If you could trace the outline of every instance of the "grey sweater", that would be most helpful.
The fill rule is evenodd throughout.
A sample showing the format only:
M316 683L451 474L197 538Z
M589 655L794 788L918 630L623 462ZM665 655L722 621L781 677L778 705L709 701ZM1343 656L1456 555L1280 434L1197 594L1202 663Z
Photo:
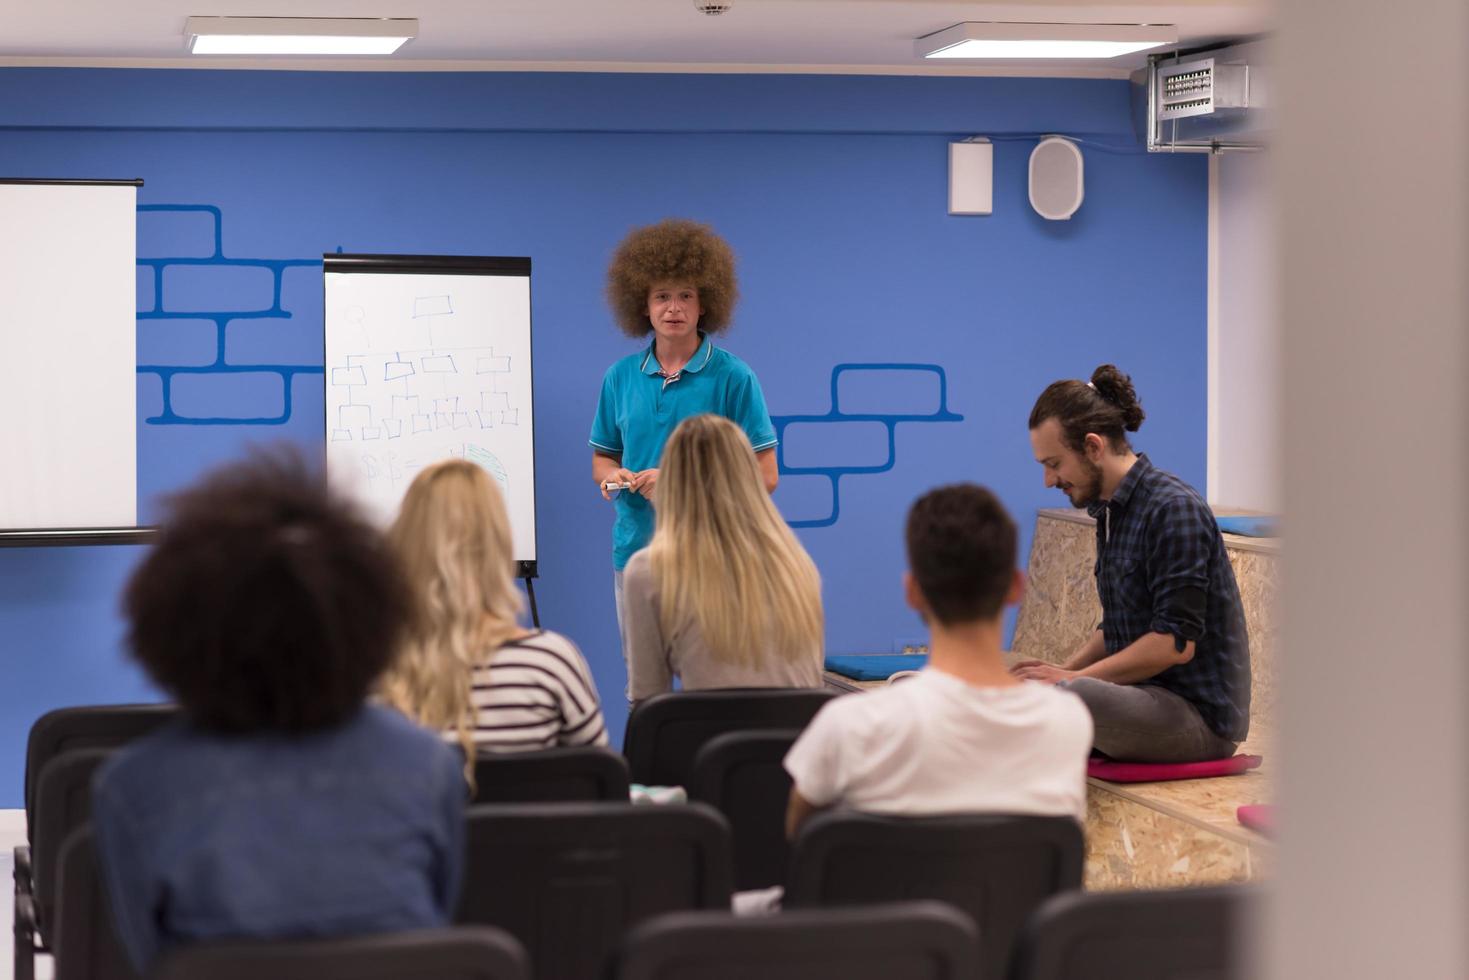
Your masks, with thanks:
M761 668L725 664L715 659L694 623L665 636L660 625L659 602L646 548L632 555L624 571L624 656L629 674L628 697L634 702L672 689L672 680L677 675L683 690L774 687L785 688L822 687L823 651L818 647L796 661L784 661L770 653Z

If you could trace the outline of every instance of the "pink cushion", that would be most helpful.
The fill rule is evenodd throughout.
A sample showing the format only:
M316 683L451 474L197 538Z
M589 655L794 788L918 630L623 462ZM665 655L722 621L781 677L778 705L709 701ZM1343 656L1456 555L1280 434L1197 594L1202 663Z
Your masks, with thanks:
M1088 761L1087 772L1089 776L1112 782L1129 783L1205 778L1238 774L1259 767L1263 758L1256 755L1237 755L1229 758L1202 762L1158 764L1118 762L1094 758Z
M1237 819L1244 826L1267 836L1272 836L1275 828L1275 806L1267 804L1258 805L1244 805L1237 808Z

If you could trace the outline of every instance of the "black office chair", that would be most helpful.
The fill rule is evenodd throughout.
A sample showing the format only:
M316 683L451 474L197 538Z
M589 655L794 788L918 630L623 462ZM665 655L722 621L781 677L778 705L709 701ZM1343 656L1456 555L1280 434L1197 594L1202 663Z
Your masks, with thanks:
M629 801L629 769L622 756L605 747L587 746L548 749L543 751L504 753L481 752L476 757L474 768L476 787L473 803L487 803L587 801Z
M36 782L34 808L37 823L30 829L34 848L18 847L14 866L13 947L14 977L18 980L29 980L34 974L34 954L49 951L53 928L61 847L73 831L89 823L91 815L91 783L96 770L107 760L113 749L72 749L53 757L46 763Z
M52 934L53 980L139 980L116 933L110 907L101 881L91 826L83 826L72 832L60 848L55 920Z
M1064 894L1049 899L1031 916L1019 939L1010 976L1013 980L1244 980L1245 968L1238 947L1243 915L1255 892L1248 886L1233 885L1149 891Z
M793 844L784 902L787 908L824 907L922 898L948 902L970 916L981 938L978 975L981 980L1000 980L1005 976L1014 940L1030 913L1051 895L1081 886L1084 850L1083 832L1076 820L1066 817L975 815L911 818L884 817L834 810L811 817Z
M694 909L728 909L730 897L729 830L721 815L705 805L634 806L623 803L483 804L468 808L465 875L455 922L496 925L516 936L528 949L537 980L586 980L601 975L607 957L629 926L664 912Z
M114 749L154 730L179 715L177 707L171 704L128 704L118 705L75 706L55 709L40 716L32 725L28 736L23 787L27 829L27 844L14 848L14 873L17 908L22 904L22 896L31 894L32 854L36 830L44 821L36 814L36 785L43 770L50 761L64 752L83 749ZM16 980L27 980L18 971ZM16 954L23 952L17 942Z
M418 931L350 938L294 942L243 942L186 947L163 957L151 980L405 980L530 980L529 960L523 946L503 930L480 926Z
M734 976L767 980L972 980L978 943L973 923L955 908L938 902L914 902L847 909L791 911L768 917L738 918L727 912L684 912L661 916L637 927L627 937L617 959L616 980L728 980Z
M637 703L628 720L624 744L632 781L646 785L686 785L697 751L711 739L726 732L760 729L803 729L820 708L836 694L826 689L740 689L668 693Z
M172 704L125 704L68 707L52 710L42 715L33 724L28 735L24 789L28 835L36 825L34 809L35 784L45 764L56 755L74 749L117 748L136 738L149 733L178 716L178 707Z
M800 733L796 730L736 731L715 737L703 746L695 757L687 787L689 799L709 804L720 811L731 826L736 891L783 885L789 862L789 849L784 826L792 781L783 767L783 760Z

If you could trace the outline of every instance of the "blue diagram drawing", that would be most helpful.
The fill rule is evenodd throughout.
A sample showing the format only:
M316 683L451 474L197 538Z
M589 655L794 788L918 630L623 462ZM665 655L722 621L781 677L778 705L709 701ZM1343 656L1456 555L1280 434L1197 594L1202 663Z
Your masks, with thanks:
M824 415L795 415L771 416L780 443L777 452L778 469L781 474L822 476L829 480L831 491L831 511L825 518L789 521L791 527L827 527L835 524L840 516L840 481L845 476L883 473L893 469L897 460L896 430L900 423L960 422L963 416L950 411L947 406L947 377L940 365L908 363L846 363L833 366L830 382L830 410ZM879 423L885 427L887 440L886 459L880 463L858 465L788 466L785 461L786 442L785 431L789 425L797 423L848 423L852 422ZM840 409L839 382L842 375L851 372L927 372L936 375L938 386L937 410L926 414L888 413L846 413Z
M498 483L502 493L508 492L509 486L509 479L505 468L498 456L483 447L473 443L467 443L464 448L464 458L484 468Z
M283 271L293 267L321 267L321 259L226 258L222 248L222 211L214 205L157 204L137 206L138 212L198 212L211 216L213 223L213 253L205 257L139 258L137 264L152 271L154 308L137 312L137 320L212 320L216 333L216 358L211 364L187 366L159 364L138 364L137 373L158 375L162 383L162 413L144 420L149 425L284 425L290 420L292 409L292 378L299 374L323 374L323 364L233 364L226 361L226 332L230 321L256 319L290 319L292 314L281 307ZM272 275L273 297L269 309L172 312L166 306L164 292L164 271L170 267L199 266L267 269ZM280 375L285 397L280 414L253 418L186 416L173 410L172 381L180 375L216 376L263 373Z

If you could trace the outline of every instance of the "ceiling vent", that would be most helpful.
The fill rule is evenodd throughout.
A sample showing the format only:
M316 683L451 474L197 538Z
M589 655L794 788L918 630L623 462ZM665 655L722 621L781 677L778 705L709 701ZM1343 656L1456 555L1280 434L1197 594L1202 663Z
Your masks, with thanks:
M1135 122L1150 152L1220 152L1228 150L1259 150L1267 144L1266 70L1261 68L1264 42L1254 41L1190 53L1153 56L1146 68L1132 75Z

